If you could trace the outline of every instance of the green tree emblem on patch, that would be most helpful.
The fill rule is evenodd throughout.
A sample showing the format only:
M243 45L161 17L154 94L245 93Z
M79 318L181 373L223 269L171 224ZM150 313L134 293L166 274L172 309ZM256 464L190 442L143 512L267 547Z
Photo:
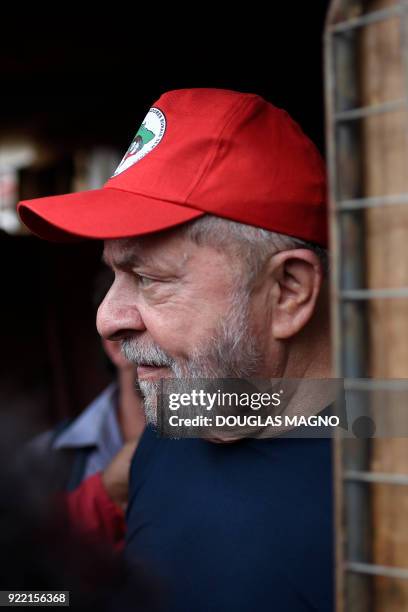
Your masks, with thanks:
M129 154L134 154L141 150L143 146L144 146L151 140L156 136L151 130L147 129L144 123L143 123L136 134L133 142L130 148Z

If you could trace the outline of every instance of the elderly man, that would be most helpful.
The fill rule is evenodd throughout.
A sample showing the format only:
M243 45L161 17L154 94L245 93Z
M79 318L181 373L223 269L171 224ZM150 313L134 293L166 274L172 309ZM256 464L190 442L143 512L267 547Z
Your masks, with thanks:
M163 439L155 435L157 388L161 378L275 378L322 378L330 376L329 315L324 267L327 242L324 166L315 148L288 114L255 95L215 89L192 89L167 92L150 110L114 175L102 189L20 203L19 210L23 221L39 236L50 239L90 238L105 239L104 260L115 271L115 280L98 311L97 328L106 339L121 341L124 355L136 365L147 418L152 425L146 429L132 461L129 490L127 556L140 560L163 582L165 610L181 612L273 610L279 612L333 609L331 461L330 440L280 437L272 439L242 439L233 444L215 444L202 439Z

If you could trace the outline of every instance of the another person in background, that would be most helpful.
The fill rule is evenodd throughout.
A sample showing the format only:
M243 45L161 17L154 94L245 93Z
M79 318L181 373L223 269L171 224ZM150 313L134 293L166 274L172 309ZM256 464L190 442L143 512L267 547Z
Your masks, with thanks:
M53 486L48 472L36 471L34 463L28 471L27 465L20 462L21 434L21 420L18 415L7 415L1 413L0 421L0 589L14 592L34 589L47 592L54 591L69 591L69 610L100 612L129 612L135 610L153 612L159 609L160 588L140 563L130 564L123 556L118 554L100 538L88 539L76 530L72 530L72 519L63 512L57 512L55 506L49 503ZM57 597L53 599L62 602L63 598Z
M131 457L146 425L141 395L135 387L136 368L123 357L118 343L104 340L103 345L105 352L117 370L116 381L112 383L75 419L62 422L54 430L48 431L38 437L32 445L39 456L48 458L50 452L54 452L63 465L61 489L66 492L64 497L72 523L85 533L109 542L116 547L121 548L125 534L124 512L127 501L128 477Z

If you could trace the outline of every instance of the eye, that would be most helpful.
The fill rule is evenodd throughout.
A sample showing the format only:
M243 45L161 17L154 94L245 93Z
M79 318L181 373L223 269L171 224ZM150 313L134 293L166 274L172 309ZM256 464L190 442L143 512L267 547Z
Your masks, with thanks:
M156 280L143 275L137 274L137 278L139 283L141 287L145 288L149 286Z

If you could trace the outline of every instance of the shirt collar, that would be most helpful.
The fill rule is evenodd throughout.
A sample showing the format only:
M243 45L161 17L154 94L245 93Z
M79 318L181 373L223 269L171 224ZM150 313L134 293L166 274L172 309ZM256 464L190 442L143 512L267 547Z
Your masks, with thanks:
M90 404L54 441L52 445L53 449L76 448L87 446L98 446L103 433L103 427L106 419L111 411L113 412L116 420L116 409L118 388L116 383L112 383L99 395Z

